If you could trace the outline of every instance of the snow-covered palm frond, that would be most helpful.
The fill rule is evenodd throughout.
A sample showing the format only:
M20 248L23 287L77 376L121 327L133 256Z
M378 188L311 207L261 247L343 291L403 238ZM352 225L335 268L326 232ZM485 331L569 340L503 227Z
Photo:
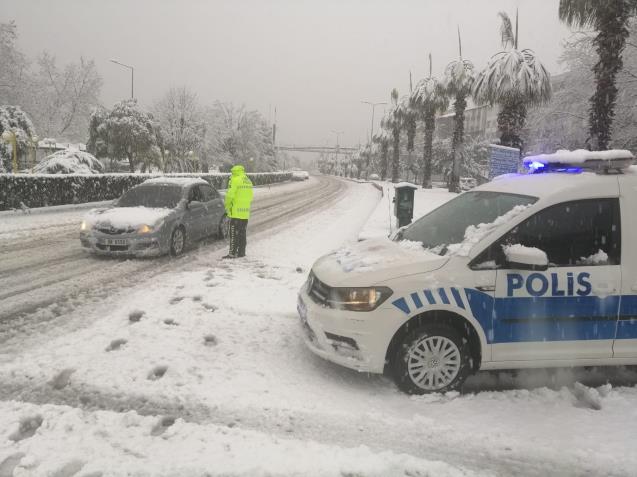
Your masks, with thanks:
M443 85L433 77L429 77L421 80L417 83L411 95L411 104L421 111L427 109L443 110L447 108L448 102L447 98L445 94Z
M473 63L468 60L461 59L449 63L446 68L444 74L443 85L449 95L455 95L459 93L470 94L476 76Z
M559 18L571 27L576 26L588 27L586 26L594 26L595 22L599 15L599 11L605 7L604 2L600 2L599 0L560 0L559 9Z
M381 145L390 143L391 137L388 131L384 129L383 129L375 134L374 133L373 139L372 139L374 143Z
M511 20L506 12L499 12L498 14L502 21L500 28L501 41L503 48L507 48L507 46L513 46L515 43L515 37L513 31Z
M491 59L485 69L478 74L473 86L473 95L475 100L480 103L496 103L508 98L519 98L530 104L542 104L549 100L551 95L551 86L550 75L546 69L536 57L533 51L526 49L521 51L517 49L511 49L496 54Z

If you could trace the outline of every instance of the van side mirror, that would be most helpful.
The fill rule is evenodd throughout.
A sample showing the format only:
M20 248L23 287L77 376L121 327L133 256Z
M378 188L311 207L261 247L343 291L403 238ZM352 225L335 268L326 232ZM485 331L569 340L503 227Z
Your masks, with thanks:
M509 245L504 247L504 251L507 268L522 270L544 271L548 269L549 265L548 257L545 252L537 248L524 246L519 244Z

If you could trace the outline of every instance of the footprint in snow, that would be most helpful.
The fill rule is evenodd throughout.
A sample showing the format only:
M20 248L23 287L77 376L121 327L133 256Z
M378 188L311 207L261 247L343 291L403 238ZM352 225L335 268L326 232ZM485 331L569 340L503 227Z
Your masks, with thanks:
M15 469L25 455L23 452L18 452L10 455L1 462L0 463L0 477L13 477Z
M197 302L201 302L202 300L202 296L200 295L196 295L192 297L192 301Z
M163 416L159 421L153 428L151 431L151 436L158 436L162 434L171 426L175 423L176 419L171 416Z
M85 462L78 460L72 460L64 465L53 473L51 477L71 477L77 474L85 466Z
M151 380L158 380L162 378L165 374L168 368L168 367L164 365L159 365L161 366L156 366L148 375L148 379Z
M218 308L214 305L206 303L203 303L202 305L205 310L209 312L215 312Z
M168 318L163 321L164 323L164 324L172 326L177 326L180 324L175 321L175 320L171 318Z
M127 343L127 339L114 339L104 351L108 352L120 349L121 347Z
M184 297L178 296L173 298L172 298L169 303L172 305L176 304L180 302L184 299Z
M19 428L10 435L9 439L16 442L32 437L43 422L43 418L39 415L35 415L33 416L25 417L20 420Z
M204 345L207 346L216 346L218 343L217 339L214 335L210 334L204 336Z
M143 316L145 315L145 311L139 310L134 310L129 313L129 320L131 323L135 323L140 321Z
M60 390L66 387L70 383L70 379L71 375L76 371L72 368L68 368L63 370L54 377L49 383L55 390Z

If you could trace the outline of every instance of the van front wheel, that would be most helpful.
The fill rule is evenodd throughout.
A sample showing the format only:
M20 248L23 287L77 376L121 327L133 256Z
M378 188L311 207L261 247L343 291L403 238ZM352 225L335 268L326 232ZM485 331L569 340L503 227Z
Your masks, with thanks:
M420 327L408 333L398 347L394 355L392 366L392 374L397 385L401 390L410 394L421 394L435 392L445 392L459 389L471 372L469 347L467 343L452 327L441 324L432 324Z

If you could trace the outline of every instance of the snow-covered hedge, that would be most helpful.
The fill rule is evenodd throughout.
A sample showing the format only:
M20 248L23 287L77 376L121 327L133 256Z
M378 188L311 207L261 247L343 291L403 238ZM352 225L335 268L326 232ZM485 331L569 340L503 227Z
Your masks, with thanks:
M120 197L126 190L151 178L160 176L160 174L66 174L62 175L54 174L0 174L0 210L9 210L13 208L19 208L21 202L30 207L37 207L110 200ZM230 174L220 173L193 173L191 174L166 174L170 177L200 177L208 182L217 189L225 189ZM276 172L272 173L251 173L247 174L255 185L263 185L290 180L292 174L288 172Z

